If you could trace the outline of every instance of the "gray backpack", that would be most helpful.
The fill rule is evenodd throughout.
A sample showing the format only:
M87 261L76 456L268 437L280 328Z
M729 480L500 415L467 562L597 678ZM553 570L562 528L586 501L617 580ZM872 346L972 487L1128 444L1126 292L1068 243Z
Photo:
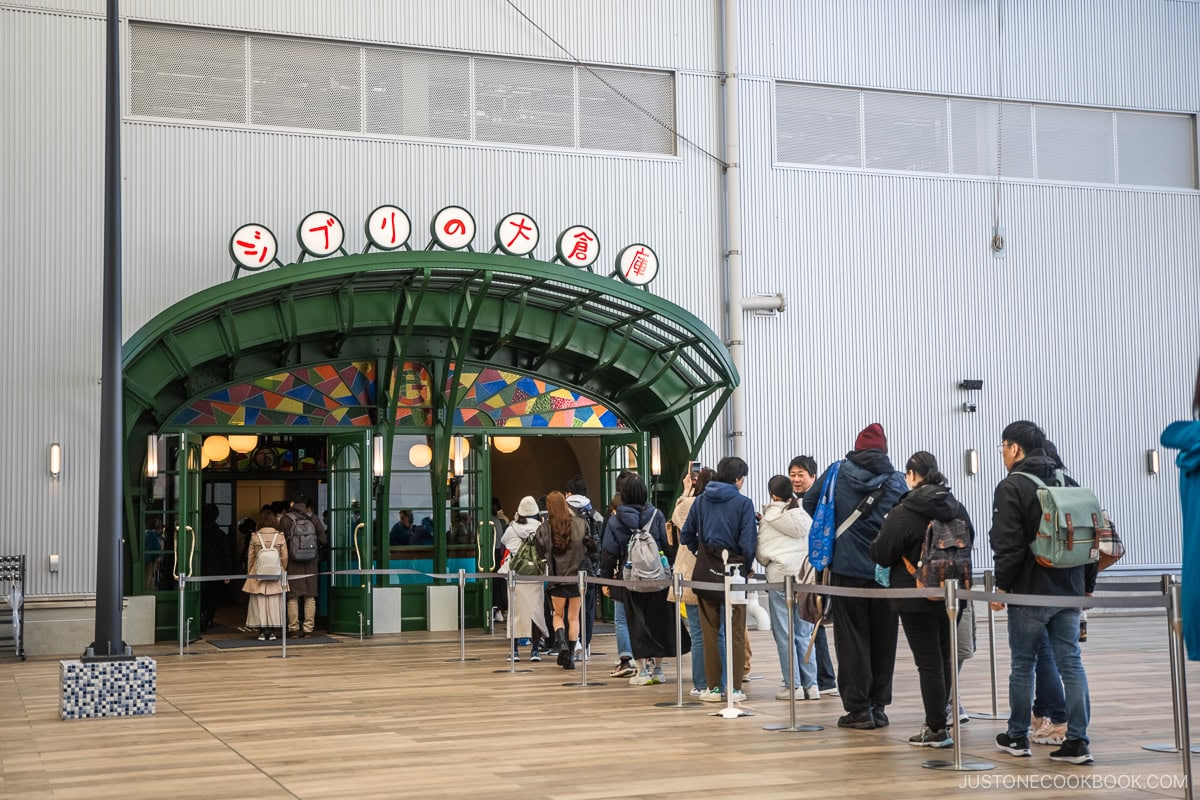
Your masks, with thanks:
M632 534L629 541L627 561L623 573L623 578L627 581L649 581L664 580L668 578L668 570L664 563L664 558L651 532L651 528L659 513L655 508L648 522ZM633 591L640 591L635 587L627 587ZM646 591L653 591L657 589L646 589Z

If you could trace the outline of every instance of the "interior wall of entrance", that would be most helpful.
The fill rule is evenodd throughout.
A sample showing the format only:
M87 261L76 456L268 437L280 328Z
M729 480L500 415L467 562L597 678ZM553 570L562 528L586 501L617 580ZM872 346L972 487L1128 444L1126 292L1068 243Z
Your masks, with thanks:
M580 473L588 483L590 498L596 508L604 509L608 499L600 486L601 466L600 436L522 436L520 447L514 453L504 454L493 448L491 452L491 479L492 495L500 500L505 513L511 520L521 498L526 495L538 498L552 491L563 491L566 481Z

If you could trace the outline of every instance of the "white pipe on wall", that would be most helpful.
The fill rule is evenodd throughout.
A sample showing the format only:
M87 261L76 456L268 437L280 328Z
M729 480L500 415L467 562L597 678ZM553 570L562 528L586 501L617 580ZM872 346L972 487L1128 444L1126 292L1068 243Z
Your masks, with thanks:
M725 300L727 343L732 363L740 376L744 376L744 357L741 264L740 148L738 130L738 95L737 72L738 10L736 0L724 0L723 49L723 63L724 85L722 109L725 146L725 217L726 267ZM725 449L728 455L746 458L746 414L743 388L739 387L732 393L729 404L729 440Z

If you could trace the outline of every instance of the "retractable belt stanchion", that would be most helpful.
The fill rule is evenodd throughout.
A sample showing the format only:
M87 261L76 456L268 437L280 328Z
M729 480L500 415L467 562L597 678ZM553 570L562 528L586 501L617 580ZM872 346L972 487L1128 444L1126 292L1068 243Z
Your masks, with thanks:
M179 637L179 655L183 657L186 638L184 623L185 603L185 592L186 574L180 573L178 577L178 626L177 630Z
M508 599L508 612L506 619L509 635L509 649L508 656L510 665L509 669L492 670L496 673L507 673L512 674L533 672L529 669L516 669L517 661L515 611L515 592L516 574L511 572L505 573L506 590Z
M752 712L734 707L734 691L740 691L740 687L733 686L734 678L733 665L734 635L733 631L731 586L732 578L728 561L729 554L728 550L722 550L722 559L723 563L725 647L726 653L725 678L726 708L716 712L710 712L709 716L720 716L726 719L735 719L742 716L752 716ZM739 653L738 657L744 657L744 653Z
M1181 739L1181 751L1186 782L1184 800L1193 800L1194 794L1193 773L1191 755L1196 750L1191 745L1190 724L1186 685L1186 656L1184 647L1181 586L1178 579L1172 579L1170 587L1170 601L1168 613L1171 624L1175 657L1178 667L1178 680L1174 683L1180 712L1178 727Z
M680 612L682 607L683 577L681 573L672 573L672 588L675 599L674 606L676 675L677 691L677 700L673 703L658 702L653 705L662 708L688 708L701 706L700 702L692 701L684 702L683 698L682 659L682 625Z
M579 630L581 639L586 639L586 585L587 574L586 570L579 570L578 575L578 587L580 596L579 617ZM605 682L588 682L588 661L585 648L581 653L581 658L577 661L581 662L581 680L576 682L564 682L562 686L575 687L605 686ZM573 648L575 642L571 641L568 646ZM569 632L569 622L566 628Z
M281 614L280 618L281 624L281 633L280 637L281 649L281 658L287 659L287 607L286 572L282 572L279 579L282 591L280 592Z
M763 730L774 731L799 732L815 732L824 730L823 726L809 724L797 725L795 704L796 696L795 674L797 670L795 658L794 592L794 576L788 574L785 578L785 596L786 600L788 655L787 662L787 683L789 691L789 721L788 725L774 724L763 726Z
M1181 752L1184 748L1184 738L1181 728L1181 723L1187 723L1187 715L1180 703L1180 694L1177 687L1183 686L1186 697L1183 663L1176 648L1176 633L1172 611L1172 602L1173 587L1178 586L1178 578L1165 573L1161 578L1162 591L1168 598L1167 620L1168 624L1168 650L1172 691L1172 702L1174 733L1174 744L1155 744L1143 745L1144 750L1169 753ZM1200 752L1200 748L1192 746L1190 752Z
M465 651L465 569L460 568L458 571L458 592L460 657L445 660L448 662L459 662L478 661L481 659L474 657L466 658Z
M973 719L990 720L1007 719L1001 717L998 710L996 641L995 632L995 617L990 603L987 603L987 620L989 647L989 657L992 713L971 713L967 716ZM995 591L994 582L994 574L990 569L983 572L984 592L991 593ZM955 671L957 672L957 653L955 653L954 660ZM957 707L953 711L957 717Z
M951 669L952 689L950 704L952 714L956 715L959 704L959 683L956 659L957 651L958 581L955 579L945 580L944 587L945 606L949 628L949 658L946 666ZM922 766L929 769L960 771L982 771L994 769L996 764L984 761L963 761L961 747L962 725L955 725L953 739L954 761L932 760L923 762Z

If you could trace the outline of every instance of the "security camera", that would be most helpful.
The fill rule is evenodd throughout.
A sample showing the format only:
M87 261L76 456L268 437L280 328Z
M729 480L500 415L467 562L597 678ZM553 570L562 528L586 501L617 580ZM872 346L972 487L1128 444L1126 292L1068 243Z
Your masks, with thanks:
M963 403L962 407L963 411L969 413L973 413L977 412L977 404L973 402L968 401Z

